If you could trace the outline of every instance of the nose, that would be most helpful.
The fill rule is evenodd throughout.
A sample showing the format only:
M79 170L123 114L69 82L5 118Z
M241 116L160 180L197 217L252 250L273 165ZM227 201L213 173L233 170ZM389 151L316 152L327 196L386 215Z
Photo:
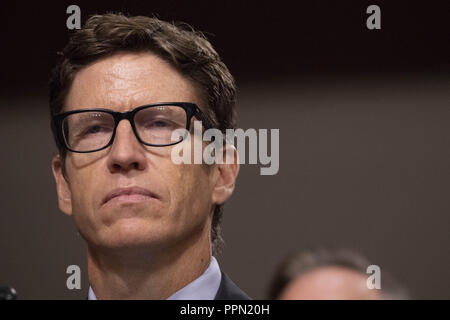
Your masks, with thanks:
M127 172L134 169L137 170L144 170L147 164L145 154L145 150L142 144L137 139L131 126L130 122L126 120L121 120L117 126L114 140L108 155L107 165L111 173L120 172Z

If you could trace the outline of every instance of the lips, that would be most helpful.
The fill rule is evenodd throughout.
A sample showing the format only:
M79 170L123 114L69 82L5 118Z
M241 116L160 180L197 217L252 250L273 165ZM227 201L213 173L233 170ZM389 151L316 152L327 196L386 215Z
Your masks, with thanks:
M102 205L106 203L115 198L123 196L131 196L129 197L136 196L141 196L153 198L157 198L157 196L153 193L147 189L139 187L128 187L124 188L119 188L115 189L110 192L104 197L102 201Z

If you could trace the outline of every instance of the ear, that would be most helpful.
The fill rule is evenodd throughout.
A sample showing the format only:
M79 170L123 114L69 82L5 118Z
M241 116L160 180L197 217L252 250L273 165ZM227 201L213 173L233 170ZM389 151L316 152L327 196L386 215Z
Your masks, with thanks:
M239 172L240 166L239 162L238 153L234 145L226 144L223 149L223 155L224 163L220 164L216 164L213 184L212 202L215 204L222 204L230 197L233 192L235 187L235 183Z
M63 174L63 167L62 169L63 164L59 154L52 158L52 169L54 177L56 184L58 198L58 202L60 210L64 213L68 215L72 215L72 210L71 193L70 186L68 182L65 178Z

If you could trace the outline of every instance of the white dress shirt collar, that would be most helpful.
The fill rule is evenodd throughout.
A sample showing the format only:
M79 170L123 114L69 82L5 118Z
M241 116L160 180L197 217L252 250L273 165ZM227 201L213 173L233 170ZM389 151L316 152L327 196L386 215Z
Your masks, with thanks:
M219 288L221 280L221 272L220 268L216 259L212 255L210 264L203 274L199 277L181 289L170 296L167 300L213 300L215 297ZM94 292L90 286L88 296L88 300L97 300Z

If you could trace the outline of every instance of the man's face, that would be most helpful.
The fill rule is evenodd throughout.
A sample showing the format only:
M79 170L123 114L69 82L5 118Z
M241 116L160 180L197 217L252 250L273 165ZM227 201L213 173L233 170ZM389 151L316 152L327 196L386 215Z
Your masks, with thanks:
M221 203L225 196L217 190L217 182L220 175L214 166L174 164L170 157L172 147L156 147L144 146L138 142L128 120L123 120L118 125L113 145L104 150L91 153L67 153L66 162L67 182L63 179L58 155L53 161L53 169L57 185L60 209L67 214L72 215L81 234L92 245L105 248L132 248L154 246L158 248L177 245L182 241L189 243L209 236L212 210L215 203ZM160 102L193 102L203 106L200 96L192 83L167 63L155 55L148 53L137 54L123 53L99 61L83 69L76 75L67 98L64 111L93 108L104 108L122 112L130 110L142 105ZM104 202L106 196L116 188L136 187L147 189L152 195L127 195Z

